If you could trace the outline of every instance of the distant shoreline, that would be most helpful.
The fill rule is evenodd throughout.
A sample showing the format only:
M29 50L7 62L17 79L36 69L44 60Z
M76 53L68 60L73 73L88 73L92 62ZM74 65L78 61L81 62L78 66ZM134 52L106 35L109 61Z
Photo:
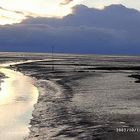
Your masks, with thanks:
M105 57L109 56L114 57L112 56L117 57L140 57L140 54L117 54L113 53L115 54L111 54L97 53L78 53L64 52L54 52L54 55L71 55L75 56L73 55L84 56L107 56ZM35 52L23 51L24 52L20 51L0 51L0 55L6 55L4 54L12 55L16 54L15 55L19 54L23 55L21 54L30 55L28 54L33 54L38 55L36 54L40 55L38 54L45 55L52 55L52 52L39 52L33 51Z

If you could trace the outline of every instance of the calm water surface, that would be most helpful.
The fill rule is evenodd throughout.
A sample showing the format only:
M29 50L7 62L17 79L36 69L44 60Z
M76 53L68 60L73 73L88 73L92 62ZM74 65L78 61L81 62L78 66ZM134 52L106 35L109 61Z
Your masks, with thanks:
M3 79L3 82L1 83L0 98L0 140L21 140L25 138L28 134L29 130L28 129L30 120L32 117L33 106L37 101L38 95L38 91L36 87L33 84L34 80L27 76L26 76L19 72L15 71L5 68L0 68L0 72L4 74L7 78Z

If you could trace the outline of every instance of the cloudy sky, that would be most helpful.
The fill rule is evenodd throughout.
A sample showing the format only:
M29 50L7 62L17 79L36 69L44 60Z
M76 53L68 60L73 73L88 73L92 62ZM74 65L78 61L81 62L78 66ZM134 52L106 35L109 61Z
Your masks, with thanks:
M139 29L140 21L140 0L0 0L0 51L15 51L38 52L51 52L51 45L55 46L55 52L74 53L81 53L104 54L132 54L130 55L140 54L140 27Z
M83 4L89 7L104 8L102 7L107 6L111 4L122 4L128 7L133 8L140 10L140 1L138 0L0 0L0 24L3 25L7 24L20 23L21 21L29 16L36 17L62 17L72 12L71 8L76 5L79 4Z

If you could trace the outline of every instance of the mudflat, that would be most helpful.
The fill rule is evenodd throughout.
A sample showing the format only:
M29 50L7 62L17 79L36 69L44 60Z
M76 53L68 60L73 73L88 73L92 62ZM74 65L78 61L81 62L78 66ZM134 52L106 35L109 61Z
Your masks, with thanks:
M52 55L50 54L29 54L25 53L17 54L9 54L8 61L35 60L33 61L28 61L27 63L11 65L9 68L16 70L36 79L35 85L39 91L39 96L37 104L35 104L33 113L32 114L33 117L30 122L31 126L29 136L25 139L30 140L100 140L139 140L140 136L140 82L139 84L140 76L140 57L136 56L114 56L92 55L79 55L57 54ZM6 57L3 53L2 57Z

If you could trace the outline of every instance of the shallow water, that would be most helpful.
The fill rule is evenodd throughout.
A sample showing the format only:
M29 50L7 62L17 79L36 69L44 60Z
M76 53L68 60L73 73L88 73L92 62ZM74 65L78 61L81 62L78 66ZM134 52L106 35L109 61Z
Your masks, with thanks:
M33 105L37 102L38 95L38 91L36 87L33 84L33 79L29 78L31 77L26 76L19 72L14 71L9 69L4 68L0 68L0 72L4 74L7 78L3 79L3 82L1 83L0 98L0 140L21 140L25 138L28 135L29 131L28 129L30 120L32 116Z

